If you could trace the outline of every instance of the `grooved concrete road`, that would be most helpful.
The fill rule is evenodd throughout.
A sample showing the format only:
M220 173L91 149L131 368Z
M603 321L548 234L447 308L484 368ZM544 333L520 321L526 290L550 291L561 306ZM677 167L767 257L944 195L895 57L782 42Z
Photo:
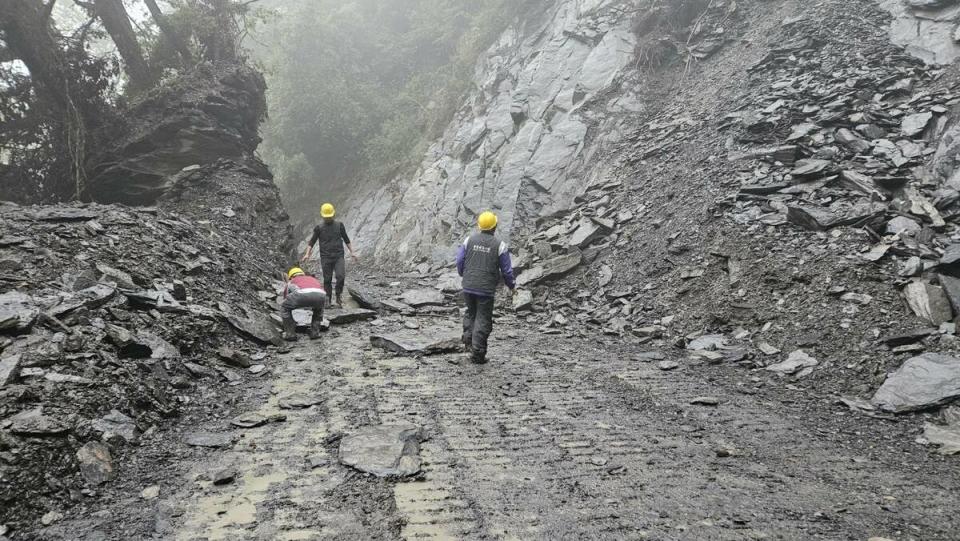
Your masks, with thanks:
M635 351L611 338L590 343L543 334L506 315L496 330L490 365L470 365L459 353L422 358L398 357L369 347L369 332L402 327L398 320L375 328L364 322L332 330L321 343L300 342L232 413L287 414L287 421L235 432L240 438L231 448L200 453L184 449L187 460L153 503L132 497L114 507L142 511L153 537L183 540L216 539L861 539L879 536L895 539L956 539L960 526L960 475L955 460L933 456L906 437L908 419L896 425L847 413L775 376L729 366L714 367L693 363L677 349L662 352L682 365L675 371L660 371L655 363L633 359ZM337 437L364 425L399 421L423 424L430 438L422 444L423 476L400 484L372 479L337 463ZM100 532L108 539L140 531L132 522L122 531L105 519L61 523L59 531ZM319 405L304 410L280 411L280 400L295 394L318 398ZM224 467L238 473L234 483L215 487L207 478ZM423 329L453 328L442 318L420 318ZM720 405L691 405L692 398L719 397ZM207 429L225 431L225 421Z

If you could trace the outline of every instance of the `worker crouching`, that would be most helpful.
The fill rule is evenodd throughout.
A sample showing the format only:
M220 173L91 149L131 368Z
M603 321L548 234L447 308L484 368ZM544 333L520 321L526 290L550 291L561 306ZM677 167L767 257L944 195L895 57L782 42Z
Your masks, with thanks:
M280 309L283 326L283 338L287 341L297 341L296 325L292 312L297 309L313 309L313 314L309 334L310 338L314 340L319 338L327 296L323 286L316 278L308 275L298 267L293 267L288 273L288 280L284 289L283 298Z

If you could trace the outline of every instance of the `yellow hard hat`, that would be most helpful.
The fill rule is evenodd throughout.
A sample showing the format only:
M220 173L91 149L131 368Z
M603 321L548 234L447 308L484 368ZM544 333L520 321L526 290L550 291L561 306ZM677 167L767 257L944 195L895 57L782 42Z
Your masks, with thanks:
M489 211L484 211L478 218L478 226L481 231L488 231L492 230L497 227L498 222L498 218L494 213Z
M305 274L303 270L302 269L298 267L293 267L295 268L291 268L288 272L288 279L292 279L294 277L298 275L303 275Z
M326 218L333 218L336 213L335 207L331 203L326 203L321 206L321 217Z

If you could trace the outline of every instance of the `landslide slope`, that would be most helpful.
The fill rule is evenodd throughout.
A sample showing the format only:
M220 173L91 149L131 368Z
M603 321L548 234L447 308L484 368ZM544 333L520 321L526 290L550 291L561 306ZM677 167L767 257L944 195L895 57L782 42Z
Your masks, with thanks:
M193 422L213 415L246 378L263 376L279 342L279 330L271 319L278 280L290 239L288 218L269 170L253 156L265 89L261 75L241 65L202 66L156 90L133 108L92 167L88 192L99 201L114 202L29 207L0 202L0 525L17 533L54 520L69 507L94 502L102 483L118 478L127 481L135 473L127 470L131 454L163 455L164 431L173 417Z
M924 352L954 353L959 348L951 321L959 311L952 258L940 258L957 240L956 127L956 65L930 65L890 39L891 15L874 1L758 1L679 3L666 7L634 2L556 2L544 20L526 21L509 31L477 67L477 89L412 179L400 179L357 204L348 218L360 224L362 242L374 245L380 259L423 260L418 271L439 276L438 288L450 287L449 257L478 209L490 207L507 217L501 232L510 237L523 284L535 293L529 322L549 331L589 337L604 333L638 345L690 348L690 363L718 362L751 370L727 372L732 383L755 392L806 389L818 408L842 399L867 399L908 357ZM792 370L776 366L801 349L817 364ZM918 424L901 434L907 442L921 435ZM856 412L883 417L867 401ZM595 69L605 74L598 86L590 86ZM768 367L785 369L787 377L778 379ZM930 12L906 13L898 16L929 18ZM719 357L698 350L720 348Z

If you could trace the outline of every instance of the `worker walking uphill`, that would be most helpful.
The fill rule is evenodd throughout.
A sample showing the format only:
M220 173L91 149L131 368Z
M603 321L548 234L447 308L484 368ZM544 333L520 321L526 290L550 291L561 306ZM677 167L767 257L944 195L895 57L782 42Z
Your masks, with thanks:
M489 211L481 214L478 219L479 232L470 236L459 246L457 256L457 268L462 280L463 295L466 306L463 323L463 343L472 352L471 359L476 364L486 363L487 344L493 323L494 296L501 278L512 292L515 288L515 283L511 259L507 246L495 234L498 220L495 214Z
M300 267L293 267L288 273L288 278L283 294L283 300L280 308L283 325L283 338L288 341L296 341L296 324L292 313L294 309L309 308L313 310L312 321L309 333L310 338L315 340L319 338L324 309L326 302L326 293L321 283L315 278L306 274Z
M334 206L328 202L321 206L321 215L323 222L315 227L307 249L301 261L309 259L312 254L313 245L317 244L320 257L325 291L329 292L333 291L333 280L336 276L336 304L342 306L342 296L345 278L344 245L350 252L352 258L356 261L356 257L344 225L335 219L336 212Z

